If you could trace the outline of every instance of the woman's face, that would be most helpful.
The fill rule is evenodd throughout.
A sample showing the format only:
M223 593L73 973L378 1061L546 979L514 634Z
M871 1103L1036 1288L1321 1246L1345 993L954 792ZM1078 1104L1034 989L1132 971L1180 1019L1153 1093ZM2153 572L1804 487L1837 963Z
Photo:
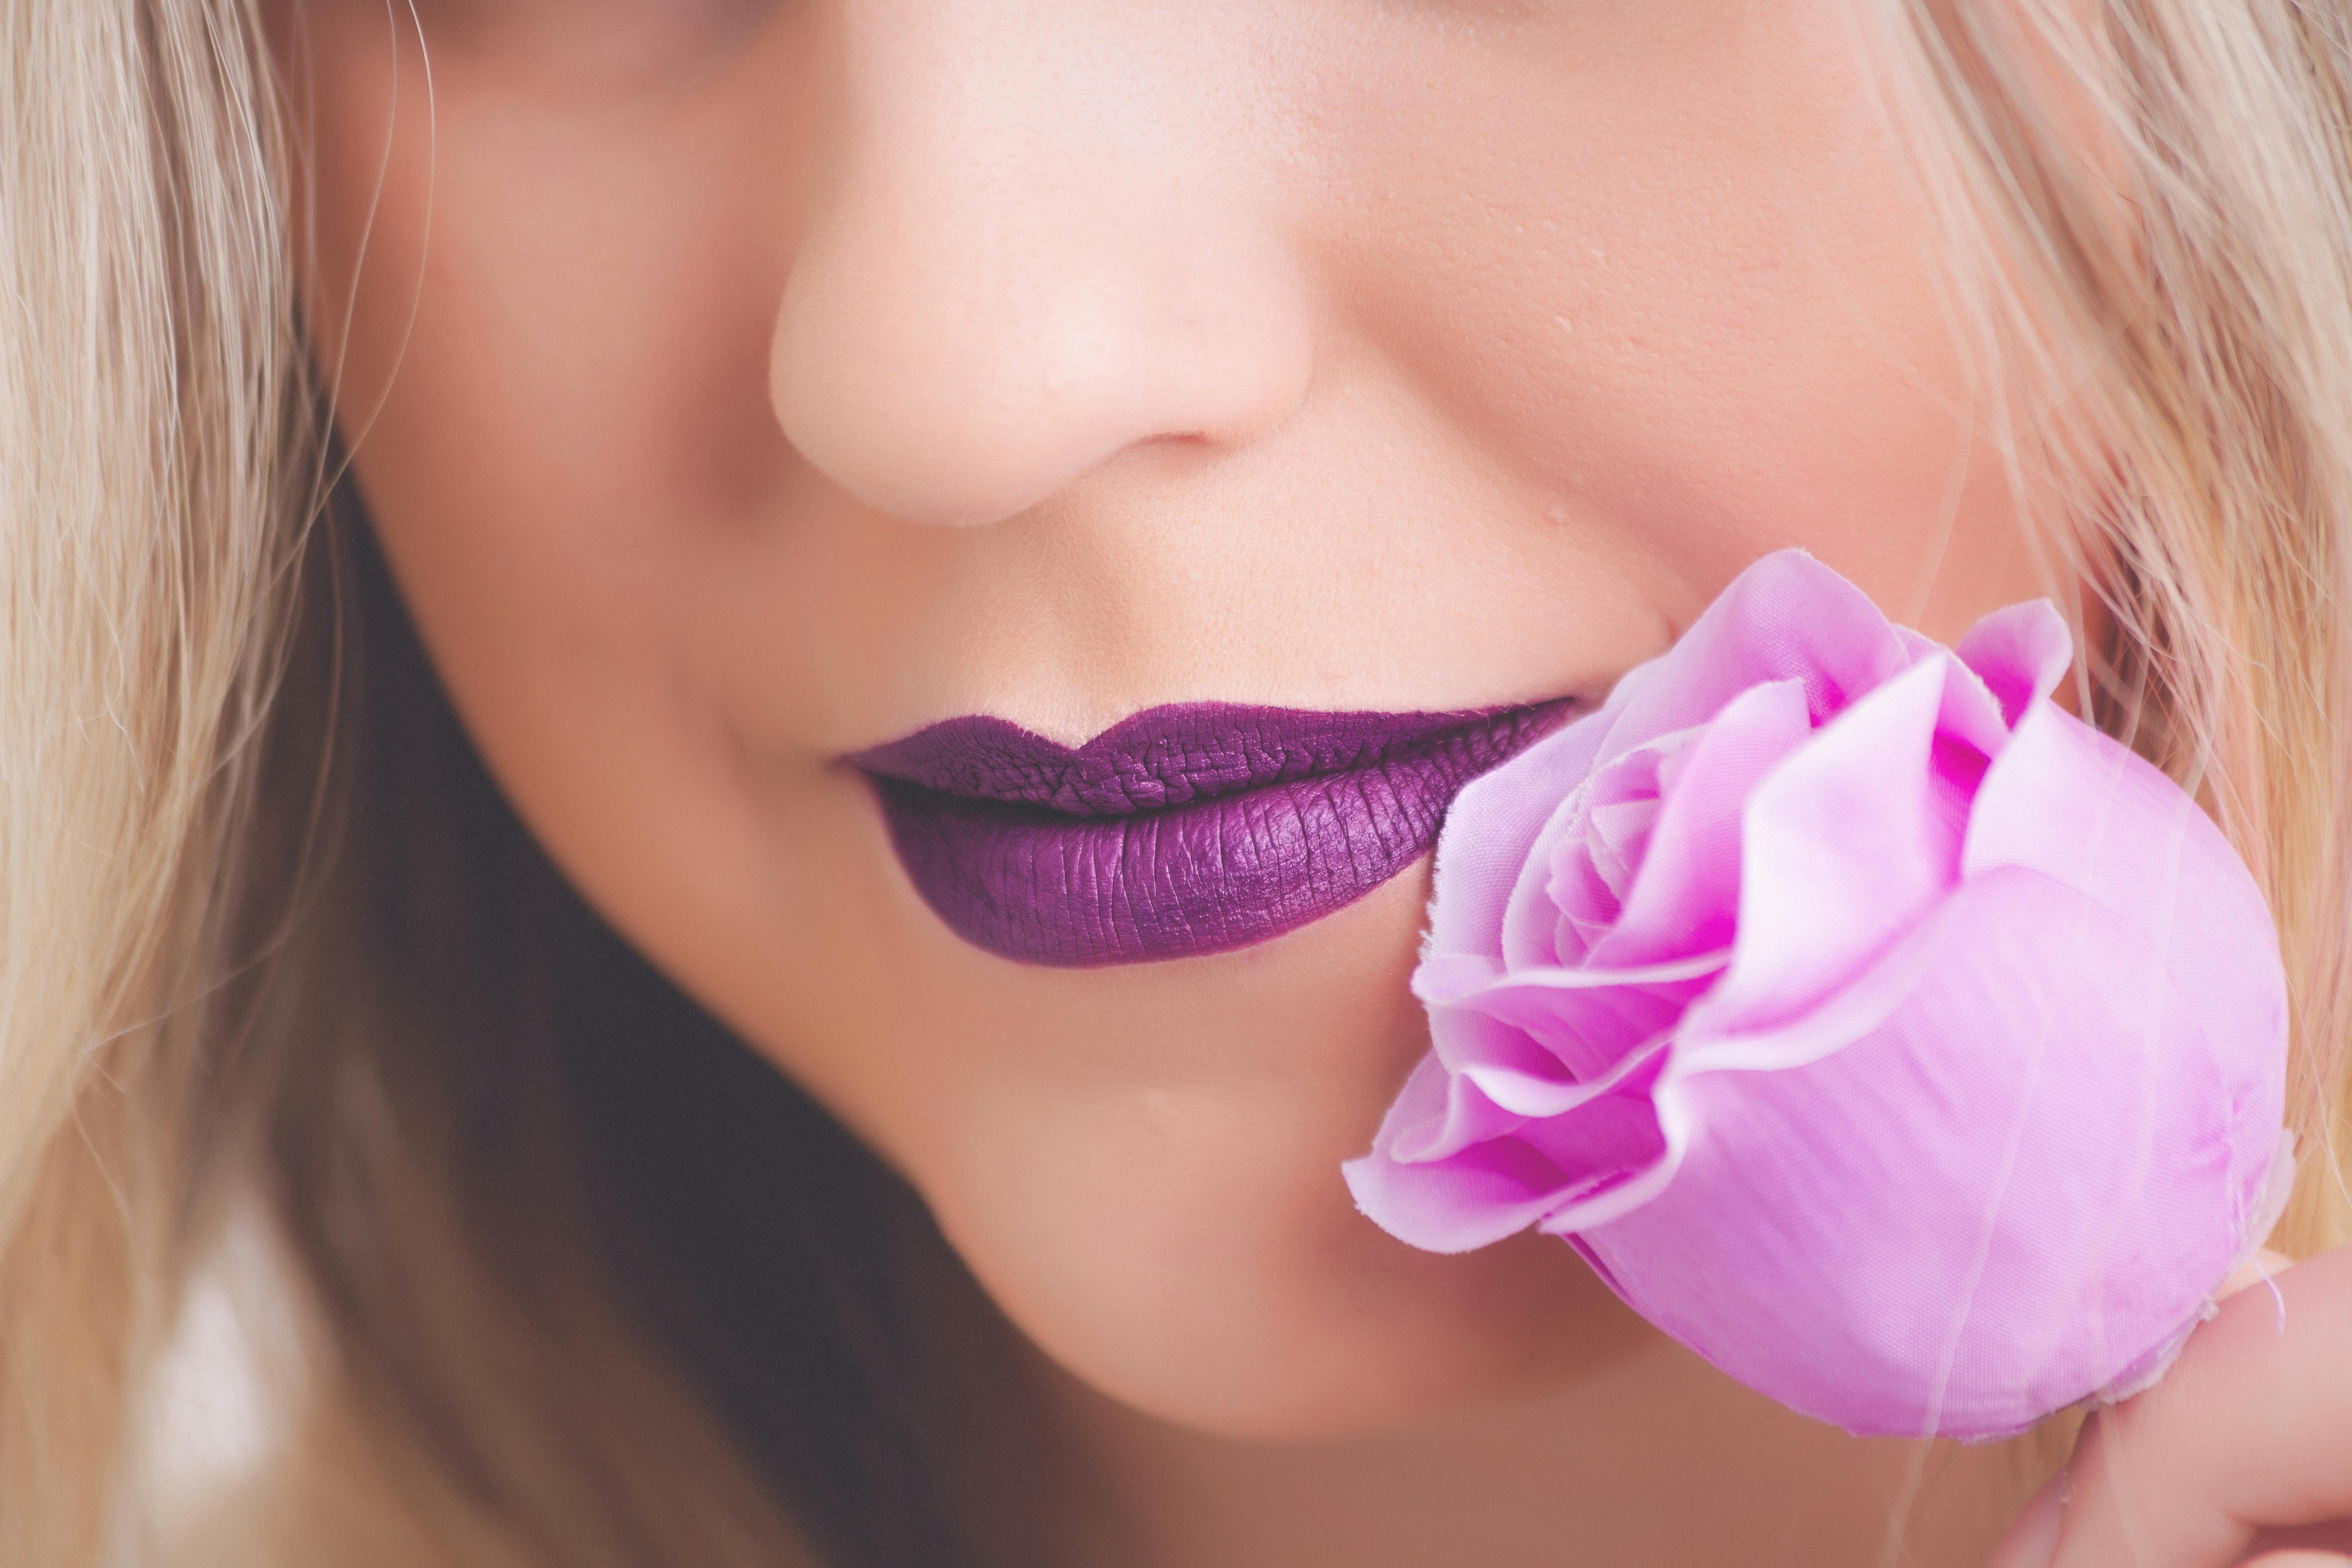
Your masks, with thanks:
M1642 1335L1565 1246L1536 1236L1455 1259L1412 1253L1355 1213L1338 1167L1362 1150L1427 1036L1406 986L1427 891L1425 858L1335 913L1240 948L1084 968L1027 963L961 939L919 892L866 777L839 760L947 719L992 714L1073 746L1140 710L1203 700L1309 710L1449 710L1601 696L1759 553L1801 543L1932 635L2039 589L1945 324L1927 217L1882 112L1850 0L290 0L278 37L312 132L310 310L381 540L452 697L499 781L559 863L617 928L906 1173L989 1290L1046 1353L1106 1393L1170 1418L1234 1434L1336 1432L1591 1367ZM1285 889L1230 884L1243 915Z

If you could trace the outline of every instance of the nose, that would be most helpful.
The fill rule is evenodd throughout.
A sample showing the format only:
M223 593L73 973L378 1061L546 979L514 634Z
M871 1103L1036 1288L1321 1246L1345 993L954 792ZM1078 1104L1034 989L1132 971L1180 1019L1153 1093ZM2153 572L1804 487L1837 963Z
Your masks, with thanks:
M781 300L771 361L771 397L785 435L807 460L863 503L902 519L947 526L988 522L1030 509L1133 446L1162 440L1242 446L1280 425L1305 395L1314 348L1297 258L1270 206L1236 79L1192 27L1180 44L1138 34L1135 6L1072 3L1014 7L995 0L845 0L834 159L807 216Z

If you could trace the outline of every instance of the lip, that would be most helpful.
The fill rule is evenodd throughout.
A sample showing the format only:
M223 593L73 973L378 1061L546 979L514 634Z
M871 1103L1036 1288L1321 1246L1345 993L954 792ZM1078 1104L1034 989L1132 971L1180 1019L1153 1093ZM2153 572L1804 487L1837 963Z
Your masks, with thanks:
M1254 945L1322 918L1369 893L1427 853L1459 788L1539 739L1578 704L1564 699L1528 705L1444 712L1332 712L1199 702L1159 707L1129 717L1074 749L990 715L956 718L841 759L872 782L898 858L924 902L961 939L1009 960L1054 967L1091 967L1202 955Z

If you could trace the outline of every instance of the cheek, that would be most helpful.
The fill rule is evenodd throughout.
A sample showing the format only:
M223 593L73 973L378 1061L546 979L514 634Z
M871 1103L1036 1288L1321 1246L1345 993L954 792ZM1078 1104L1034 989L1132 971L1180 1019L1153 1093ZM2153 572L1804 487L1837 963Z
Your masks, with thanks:
M1685 588L1696 602L1768 549L1801 542L1870 589L1897 616L1929 615L1929 594L1983 608L1989 584L1940 582L1944 543L1953 536L1997 553L2005 587L2024 582L1998 462L1978 441L1975 404L1938 290L1931 216L1879 99L1860 24L1835 0L1592 6L1574 22L1494 31L1486 47L1418 50L1411 74L1369 75L1318 108L1352 163L1330 172L1357 198L1324 210L1318 231L1333 256L1351 257L1356 321L1420 371L1456 420L1541 476L1552 519L1643 563L1644 575Z
M501 47L436 41L428 100L425 63L411 37L390 38L366 5L320 5L304 40L316 180L311 208L298 219L317 355L333 379L341 423L380 521L422 572L438 556L475 556L447 576L497 591L544 580L536 600L607 630L661 619L730 539L770 501L790 467L789 450L766 405L765 363L776 298L793 247L812 94L793 89L795 28L774 26L709 89L624 110L549 99L502 64ZM507 622L497 616L464 618L465 628ZM517 632L509 653L537 638Z
M493 52L439 49L429 119L414 45L394 48L365 6L316 6L308 40L317 196L307 221L310 315L378 535L454 702L520 810L593 898L656 923L697 909L696 929L744 917L746 898L736 891L748 833L727 746L729 729L693 664L694 630L711 583L730 578L737 542L793 470L765 400L766 340L790 246L799 167L782 153L807 139L791 119L797 94L760 89L779 67L742 61L743 84L628 114L575 112L508 92ZM608 897L644 882L667 888L657 900ZM790 58L791 29L780 27L760 46ZM668 855L668 878L637 868Z

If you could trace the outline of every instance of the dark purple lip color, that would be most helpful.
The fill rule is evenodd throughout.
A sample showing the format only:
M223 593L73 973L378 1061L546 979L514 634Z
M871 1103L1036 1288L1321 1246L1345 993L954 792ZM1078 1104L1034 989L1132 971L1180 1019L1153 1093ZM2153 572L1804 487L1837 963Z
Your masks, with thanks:
M1436 713L1328 712L1205 703L1163 706L1135 714L1073 749L992 716L956 718L844 759L873 782L898 855L921 898L955 933L975 945L1017 962L1063 967L1097 966L1209 954L1263 942L1337 911L1402 870L1431 848L1451 801L1463 785L1540 738L1575 704L1564 700L1522 707Z

